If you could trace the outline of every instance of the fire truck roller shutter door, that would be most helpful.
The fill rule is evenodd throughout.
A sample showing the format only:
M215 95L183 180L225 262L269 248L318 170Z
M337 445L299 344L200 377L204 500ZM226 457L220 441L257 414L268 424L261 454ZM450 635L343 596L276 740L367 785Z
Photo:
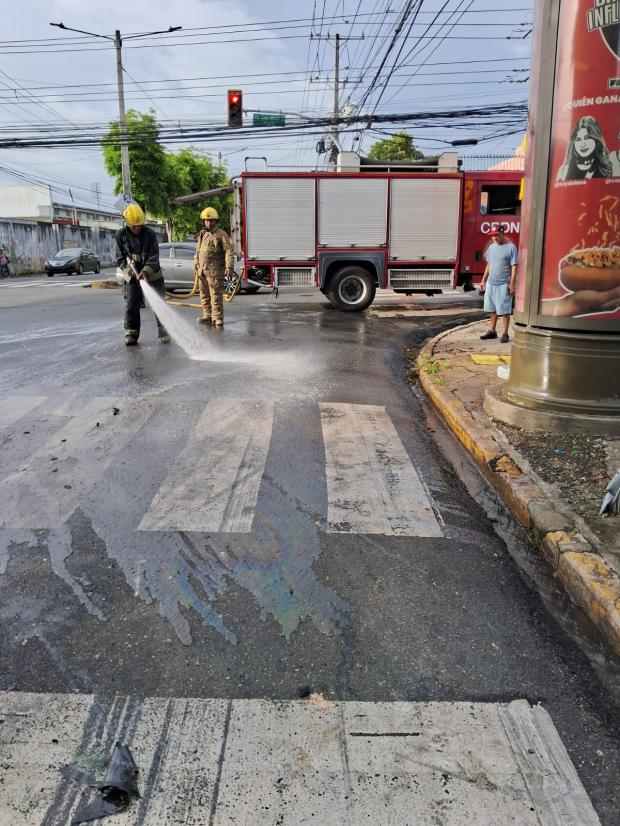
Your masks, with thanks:
M266 262L271 261L305 261L315 259L315 227L314 180L301 178L258 178L248 177L244 182L247 250L248 261Z
M400 261L455 261L457 256L460 209L460 190L461 182L459 178L423 178L419 179L393 179L391 186L390 257Z

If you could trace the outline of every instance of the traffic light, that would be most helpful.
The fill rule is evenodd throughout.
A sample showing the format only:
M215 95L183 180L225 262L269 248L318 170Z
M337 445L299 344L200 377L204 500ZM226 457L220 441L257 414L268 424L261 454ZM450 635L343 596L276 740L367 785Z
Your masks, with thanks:
M228 104L228 127L243 127L243 121L242 96L242 90L228 90L227 102Z

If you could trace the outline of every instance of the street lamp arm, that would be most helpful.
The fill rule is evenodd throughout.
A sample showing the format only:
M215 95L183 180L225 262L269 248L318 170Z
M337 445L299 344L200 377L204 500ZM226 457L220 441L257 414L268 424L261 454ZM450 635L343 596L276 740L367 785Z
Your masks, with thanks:
M177 31L182 29L182 26L171 26L166 30L156 31L150 32L127 36L123 38L123 40L136 39L144 37L152 36L160 34L165 34Z
M111 40L115 40L112 36L95 33L77 29L65 26L62 22L60 23L51 23L51 21L49 25L68 31L71 31L87 35L101 38Z

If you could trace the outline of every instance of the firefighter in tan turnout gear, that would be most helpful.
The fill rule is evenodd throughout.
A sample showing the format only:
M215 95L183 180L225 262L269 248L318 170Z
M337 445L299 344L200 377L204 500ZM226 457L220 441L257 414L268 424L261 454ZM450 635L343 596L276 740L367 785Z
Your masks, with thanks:
M201 302L202 306L202 316L196 320L201 324L213 324L219 328L223 326L223 311L224 279L225 275L232 275L234 259L230 238L225 231L218 227L218 214L215 209L208 207L201 212L203 227L198 236L196 252L194 262L194 271L198 276Z

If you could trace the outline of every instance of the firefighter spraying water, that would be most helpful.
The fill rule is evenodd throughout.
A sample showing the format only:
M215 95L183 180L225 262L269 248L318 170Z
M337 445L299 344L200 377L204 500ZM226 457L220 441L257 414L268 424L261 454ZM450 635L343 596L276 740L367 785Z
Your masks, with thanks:
M124 276L123 295L126 301L124 326L125 332L125 343L128 347L137 345L140 334L141 322L140 311L144 304L140 282L144 281L150 284L153 290L163 296L165 291L165 287L159 259L159 246L156 234L146 223L144 212L138 204L130 203L123 212L126 224L116 233L117 265L122 271ZM156 313L159 342L168 344L171 339Z

